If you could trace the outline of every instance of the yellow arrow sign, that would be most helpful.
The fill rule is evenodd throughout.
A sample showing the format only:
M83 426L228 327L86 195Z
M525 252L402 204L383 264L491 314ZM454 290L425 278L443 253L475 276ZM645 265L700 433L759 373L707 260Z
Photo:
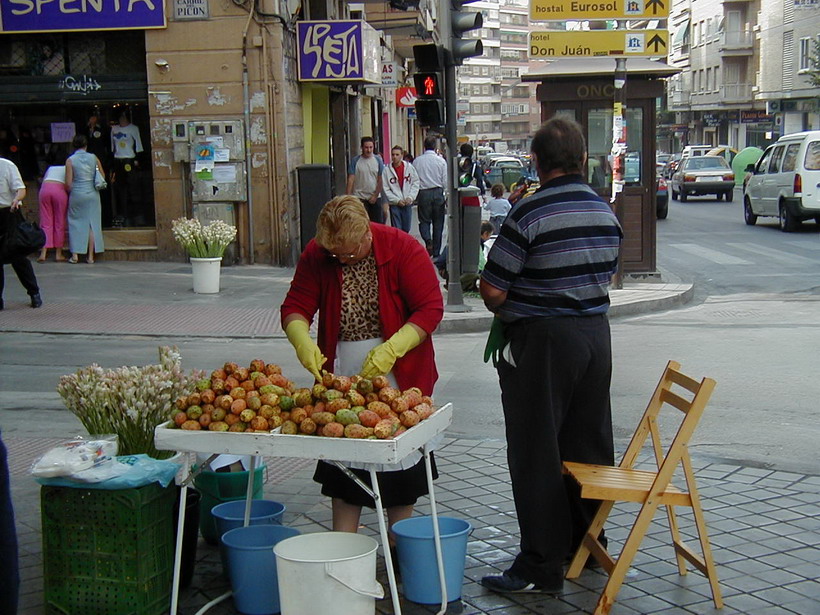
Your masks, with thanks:
M529 57L534 58L581 57L631 57L648 56L659 57L667 55L669 31L663 30L597 30L595 31L549 31L531 32L529 36Z
M660 19L668 18L671 0L595 0L591 1L575 0L530 0L530 21L546 21L555 20L559 21L576 20L655 18Z

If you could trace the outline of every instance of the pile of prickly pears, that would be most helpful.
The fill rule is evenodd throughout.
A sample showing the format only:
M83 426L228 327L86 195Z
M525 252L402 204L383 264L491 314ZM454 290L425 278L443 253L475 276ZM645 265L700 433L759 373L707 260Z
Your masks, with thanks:
M182 429L240 432L269 432L281 427L280 433L363 439L387 439L395 437L427 418L434 412L433 400L415 387L402 391L389 385L387 377L379 376L371 380L356 376L338 376L323 370L322 381L311 388L299 388L284 376L279 366L255 358L246 369L231 361L198 382L194 392L176 401L172 417L173 425Z

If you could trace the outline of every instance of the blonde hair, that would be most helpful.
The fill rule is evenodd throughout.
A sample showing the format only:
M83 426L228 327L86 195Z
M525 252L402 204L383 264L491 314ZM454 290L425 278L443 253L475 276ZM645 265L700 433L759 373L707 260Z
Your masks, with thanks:
M370 219L360 199L350 195L336 197L324 205L317 219L317 229L315 240L319 246L332 252L336 248L359 242L370 229Z

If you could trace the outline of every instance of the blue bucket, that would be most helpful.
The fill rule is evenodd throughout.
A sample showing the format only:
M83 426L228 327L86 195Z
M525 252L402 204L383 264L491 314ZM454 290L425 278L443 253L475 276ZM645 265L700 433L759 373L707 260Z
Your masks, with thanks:
M215 523L217 536L221 538L226 532L244 525L244 519L246 500L235 500L215 505L211 510L211 514ZM249 525L280 525L285 511L285 505L271 500L256 499L251 501L251 507ZM228 565L226 551L220 539L219 543L220 553L224 572L228 574Z
M423 516L400 520L391 527L396 539L396 544L405 598L410 601L422 604L441 604L441 593L433 532L432 517ZM461 599L468 536L473 527L468 521L450 517L438 516L439 527L448 601Z
M223 535L222 539L227 557L228 567L235 609L244 615L269 615L280 612L279 588L276 567L276 558L272 548L280 541L299 535L299 530L285 526L268 524L266 525L251 525L230 530Z
M244 525L244 519L246 504L246 500L236 500L215 505L210 511L216 522L217 532L219 536L230 530ZM251 503L250 518L249 525L259 525L268 524L281 525L284 512L286 508L284 504L270 500L254 499Z

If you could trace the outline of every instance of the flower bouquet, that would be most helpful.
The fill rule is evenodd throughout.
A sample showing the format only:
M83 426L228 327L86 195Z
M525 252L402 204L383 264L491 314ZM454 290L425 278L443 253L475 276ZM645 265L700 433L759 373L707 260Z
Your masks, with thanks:
M185 250L189 257L196 258L221 258L229 244L236 239L237 228L219 220L210 223L204 227L197 219L178 218L172 221L172 232L175 239Z
M161 346L159 350L159 363L140 367L126 366L114 369L104 369L95 363L61 378L57 389L67 408L76 415L90 434L117 434L119 441L119 455L145 454L160 459L172 456L173 451L158 451L154 445L154 428L171 417L176 399L189 393L206 374L200 370L193 370L188 374L181 369L181 355L176 347Z

